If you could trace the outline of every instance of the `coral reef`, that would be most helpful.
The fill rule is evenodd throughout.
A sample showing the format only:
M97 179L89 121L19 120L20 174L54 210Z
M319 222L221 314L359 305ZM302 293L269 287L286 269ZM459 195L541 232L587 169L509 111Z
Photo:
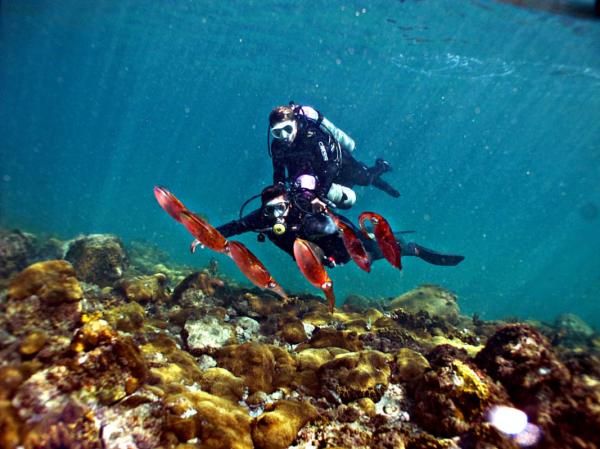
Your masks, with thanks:
M96 284L102 287L110 286L122 277L128 266L128 261L123 244L119 238L113 235L94 234L77 238L70 243L65 259L72 263L79 279L86 282Z
M285 301L255 288L249 290L219 275L216 261L201 269L172 265L162 251L139 242L125 246L115 236L83 236L69 243L68 261L54 258L62 252L62 242L13 231L0 233L0 418L0 448L214 449L353 448L457 449L485 448L514 449L518 447L598 449L597 430L600 426L600 338L583 320L571 315L561 315L553 325L492 322L461 315L455 294L428 284L387 301L350 295L344 307L330 314L323 299L310 295L292 296ZM526 430L512 433L494 421L492 410L513 408L525 418ZM37 261L42 253L54 256L51 260Z
M11 276L25 268L33 258L35 254L35 239L33 235L16 230L8 231L10 230L0 229L0 288L6 287Z

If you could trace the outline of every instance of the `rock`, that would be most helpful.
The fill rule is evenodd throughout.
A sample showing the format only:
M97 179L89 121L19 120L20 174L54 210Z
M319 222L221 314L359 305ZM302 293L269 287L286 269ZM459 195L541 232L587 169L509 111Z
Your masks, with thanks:
M516 404L524 404L544 390L548 389L553 390L558 386L568 383L571 378L571 374L552 351L548 342L539 332L531 326L517 324L505 326L497 331L487 342L484 349L480 351L475 360L478 366L484 369L493 378L503 384Z
M119 280L115 285L116 290L122 293L129 301L144 302L157 302L168 298L165 290L167 279L163 273L157 273L159 274L149 275L129 277Z
M301 320L296 317L285 316L278 319L277 327L278 329L276 335L286 342L292 344L300 344L308 339L304 324Z
M429 363L425 357L417 352L407 348L401 348L394 356L392 379L396 382L414 382L420 378L430 366Z
M285 350L277 346L261 344L253 342L248 342L241 345L226 346L217 351L215 356L220 367L224 368L243 379L250 392L263 391L269 394L281 387L288 386L293 380L296 370L296 362Z
M456 296L450 292L434 285L425 285L419 287L393 299L391 302L386 305L386 309L391 311L395 309L401 308L411 313L417 313L420 311L425 311L434 316L443 318L454 324L458 322L459 310Z
M133 408L121 406L103 408L100 414L99 419L102 429L101 436L103 449L146 449L160 447L162 431L164 424L164 417L162 411L162 404L158 401L155 402L142 404Z
M260 324L255 320L249 317L243 316L235 319L232 323L235 327L235 331L237 338L237 340L241 343L252 340L259 334L260 328Z
M302 401L281 400L273 404L268 404L265 412L258 417L253 421L251 429L253 442L256 449L286 449L294 442L300 429L309 421L317 417L319 412L308 402Z
M334 401L347 403L357 399L367 397L375 401L379 401L388 386L388 380L391 372L388 362L389 356L379 351L366 350L364 351L347 353L338 355L330 361L322 365L318 371L318 376L322 386L323 394Z
M554 324L555 331L554 342L569 347L575 347L585 345L588 341L595 333L593 329L582 319L578 315L568 313L566 314L562 314L557 317Z
M102 234L95 234L77 238L70 243L65 258L73 264L78 278L86 282L95 284L101 287L111 286L122 277L128 266L128 260L122 243L120 239L114 235Z
M8 400L12 397L14 393L21 384L25 379L25 377L21 371L17 366L11 365L6 365L0 368L0 401Z
M450 437L467 431L485 419L485 412L494 404L510 404L507 396L503 389L495 384L491 378L471 364L445 355L432 357L432 368L428 370L413 384L408 384L412 397L414 406L411 413L415 421L425 429L436 435Z
M31 356L39 352L43 348L47 341L47 337L45 333L40 331L33 331L26 336L21 342L19 348L19 352L24 356Z
M45 333L49 339L59 336L71 336L74 329L80 324L83 292L81 287L70 264L63 260L56 260L36 263L27 268L13 278L9 286L8 297L2 318L7 331L12 334L11 339L15 337L24 337L34 331L40 331ZM0 329L0 338L4 335ZM5 343L0 342L0 347Z
M14 274L24 269L32 261L35 254L35 238L30 234L26 234L16 230L11 231L4 229L0 229L0 288L5 287L10 277Z
M220 368L211 368L202 372L200 382L199 382L203 390L220 397L237 403L239 401L243 399L245 386L243 379L237 377L227 370Z
M38 262L28 267L16 276L11 282L8 289L8 298L14 300L21 300L29 297L35 295L43 302L47 304L58 304L64 302L76 302L82 299L83 292L71 264L63 260L51 260L53 261Z
M131 302L106 310L104 314L104 317L111 327L124 332L132 332L141 330L144 324L145 314L144 308L136 302Z
M13 449L18 448L21 441L21 423L17 415L16 411L13 407L10 401L4 400L0 400L0 429L3 429L0 433L0 447L2 448Z
M253 444L250 431L250 418L245 409L225 399L203 392L187 392L168 396L164 399L164 411L166 423L166 429L174 433L181 443L197 438L202 443L202 449L253 449Z
M235 335L234 330L231 325L222 322L213 316L208 315L200 320L188 320L184 328L187 334L186 341L191 353L195 355L200 355L204 353L211 353L215 350L227 344L232 343L235 339Z
M202 373L195 358L185 351L181 350L173 339L164 334L158 334L153 336L148 343L141 346L142 353L150 365L150 376L149 383L160 386L167 391L171 385L192 385L201 381Z

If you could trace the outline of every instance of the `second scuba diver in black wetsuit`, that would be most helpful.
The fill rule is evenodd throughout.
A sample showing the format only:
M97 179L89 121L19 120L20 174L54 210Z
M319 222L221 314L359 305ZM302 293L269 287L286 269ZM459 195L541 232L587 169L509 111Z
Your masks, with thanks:
M311 107L296 105L290 102L290 106L279 106L272 110L269 116L269 150L273 163L273 180L275 184L289 182L293 185L300 175L311 175L317 177L319 186L313 205L317 211L324 209L325 205L318 198L327 198L342 209L349 209L356 201L356 194L351 188L355 185L367 186L372 185L396 198L401 194L380 176L391 169L390 164L382 159L377 159L374 167L368 167L353 157L352 153L356 143L345 133Z
M331 267L340 264L344 264L351 260L335 224L331 218L324 213L312 213L309 206L314 194L303 190L288 192L281 183L264 189L261 194L261 207L246 215L216 228L225 238L243 233L253 231L259 233L259 240L264 240L265 236L276 245L293 257L293 247L295 239L299 237L314 243L323 251L323 263ZM454 266L463 260L464 256L442 254L419 245L413 242L406 242L397 234L397 241L401 248L402 256L416 256L429 263L437 265ZM365 237L363 233L345 217L336 215L354 229L373 261L384 257L375 241Z

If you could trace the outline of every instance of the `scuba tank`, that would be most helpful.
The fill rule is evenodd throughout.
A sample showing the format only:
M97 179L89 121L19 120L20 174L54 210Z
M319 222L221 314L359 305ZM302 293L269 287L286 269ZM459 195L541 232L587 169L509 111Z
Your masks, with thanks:
M330 133L339 143L341 146L343 148L352 153L356 146L355 141L345 133L345 132L338 128L330 121L326 118L321 116L321 123L320 125L323 130Z
M317 110L309 106L296 105L292 100L289 105L294 109L295 116L299 116L316 123L323 131L333 136L340 146L350 152L353 152L356 146L355 141L342 130L325 117Z

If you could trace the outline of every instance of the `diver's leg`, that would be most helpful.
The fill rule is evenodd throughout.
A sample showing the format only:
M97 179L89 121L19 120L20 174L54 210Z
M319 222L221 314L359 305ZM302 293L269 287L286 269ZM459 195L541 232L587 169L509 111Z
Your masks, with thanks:
M454 266L460 263L464 258L464 256L443 254L417 244L413 242L409 242L401 244L401 249L402 255L415 256L431 264L445 266Z
M394 188L387 182L379 177L378 177L374 179L373 180L372 185L377 188L383 191L391 196L395 198L397 198L400 196L400 192Z
M365 164L355 159L351 153L342 149L342 164L340 173L336 180L337 183L350 187L355 185L366 186L372 185L394 197L399 197L400 193L384 180L380 178L382 174L391 170L391 165L386 161L382 159L376 159L374 167L369 167Z
M363 163L357 160L347 151L343 151L341 170L336 180L337 183L352 187L355 185L367 186L371 184L373 177L368 167Z

